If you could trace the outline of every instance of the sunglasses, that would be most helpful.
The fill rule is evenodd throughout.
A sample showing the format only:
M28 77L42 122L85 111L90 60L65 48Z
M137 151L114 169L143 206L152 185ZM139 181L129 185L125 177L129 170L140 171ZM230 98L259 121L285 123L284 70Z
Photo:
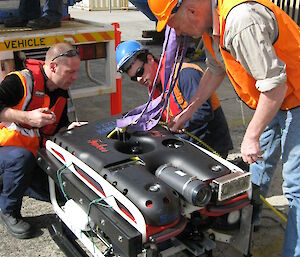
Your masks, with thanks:
M142 77L144 73L144 68L145 62L143 62L142 66L137 69L135 76L131 77L130 77L132 81L137 81L138 76L139 77Z
M68 50L67 52L60 54L52 59L52 61L53 61L58 58L61 57L65 56L66 57L71 57L78 56L79 54L77 49L70 49L72 50Z

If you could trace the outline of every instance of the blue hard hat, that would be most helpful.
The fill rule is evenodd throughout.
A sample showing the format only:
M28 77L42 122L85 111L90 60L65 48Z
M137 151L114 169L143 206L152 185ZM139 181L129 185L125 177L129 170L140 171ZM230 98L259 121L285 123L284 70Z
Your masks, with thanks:
M117 70L120 71L125 71L129 69L131 64L135 59L135 57L139 54L144 52L148 52L148 50L144 49L140 43L136 41L126 41L119 44L116 49L116 54Z

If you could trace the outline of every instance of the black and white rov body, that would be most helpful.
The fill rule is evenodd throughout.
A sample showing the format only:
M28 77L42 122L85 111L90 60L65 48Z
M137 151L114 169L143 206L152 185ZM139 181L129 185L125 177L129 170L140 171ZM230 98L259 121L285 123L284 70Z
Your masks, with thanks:
M97 122L58 134L46 143L46 148L38 152L38 164L48 174L51 200L54 210L62 224L62 228L53 227L55 232L54 238L69 256L84 256L87 250L94 256L122 256L127 257L140 256L172 256L181 251L189 251L188 256L208 256L215 247L215 240L231 243L246 256L249 252L252 208L250 204L251 190L250 174L229 162L196 145L176 137L159 125L147 132L123 133L116 133L110 138L106 137L115 127L115 121L108 120ZM65 196L58 199L57 193Z

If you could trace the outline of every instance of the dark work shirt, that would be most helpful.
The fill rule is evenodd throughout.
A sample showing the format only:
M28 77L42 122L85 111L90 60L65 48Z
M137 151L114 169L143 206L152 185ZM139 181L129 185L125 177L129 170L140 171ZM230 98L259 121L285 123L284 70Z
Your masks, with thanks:
M226 157L229 150L233 149L232 141L229 132L229 130L226 119L221 107L217 108L214 112L210 100L208 100L196 111L190 120L186 122L185 127L186 130L202 140L212 148L218 153L224 157ZM202 76L202 72L198 70L191 68L185 68L180 71L178 86L183 96L189 104L197 89ZM189 139L186 135L182 135L182 137L196 143L193 139Z
M0 111L1 113L3 109L7 107L12 107L18 104L22 99L24 95L24 88L20 79L16 74L11 74L7 76L6 76L4 80L1 82L0 87ZM68 93L66 90L58 89L55 90L50 92L47 88L46 86L45 88L45 92L50 98L50 108L54 105L59 96L62 96L68 98ZM67 114L67 106L65 106L63 113L56 131L58 131L60 128L68 126L70 123Z
M5 77L0 86L0 113L6 107L12 107L16 105L20 102L23 97L24 93L24 89L20 79L19 78L16 74L12 74Z

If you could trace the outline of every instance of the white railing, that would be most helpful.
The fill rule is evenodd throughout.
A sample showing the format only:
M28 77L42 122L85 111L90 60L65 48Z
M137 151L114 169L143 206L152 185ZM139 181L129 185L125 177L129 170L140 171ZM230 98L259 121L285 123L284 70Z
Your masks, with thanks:
M127 9L128 7L128 0L83 0L81 1L76 3L73 7L75 8L92 11L97 10L110 10L114 9L118 10L123 9Z
M299 10L300 4L300 0L271 0L271 1L285 11L299 26L300 24L300 15Z

